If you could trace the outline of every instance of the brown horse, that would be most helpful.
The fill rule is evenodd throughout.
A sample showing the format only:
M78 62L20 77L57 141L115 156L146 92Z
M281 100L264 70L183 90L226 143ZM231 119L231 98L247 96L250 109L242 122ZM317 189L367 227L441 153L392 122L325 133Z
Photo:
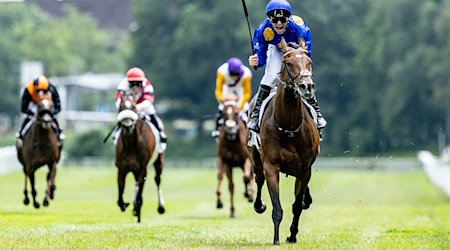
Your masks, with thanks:
M300 216L303 209L307 209L312 202L308 186L311 176L311 168L319 152L319 134L312 116L303 102L301 98L307 98L314 92L314 84L312 78L312 71L311 60L307 54L305 43L301 38L299 47L295 44L287 44L284 40L278 45L283 54L283 62L278 79L276 94L268 105L262 118L260 131L261 147L260 151L254 146L250 147L251 157L254 164L255 178L257 185L257 194L254 204L255 211L262 214L267 207L261 200L261 190L265 180L266 180L273 207L272 218L274 225L274 234L273 245L279 245L279 228L283 215L279 194L279 176L280 172L296 178L294 190L295 200L292 206L293 218L290 228L290 235L287 239L287 243L296 243Z
M118 205L123 213L130 203L124 202L123 197L126 176L129 172L133 173L135 180L135 190L133 215L137 217L137 222L141 222L141 209L143 202L142 194L147 174L147 166L150 161L153 164L156 172L155 178L158 194L158 212L161 214L165 212L164 203L160 186L163 167L163 163L164 153L157 153L157 139L149 124L138 116L136 112L135 101L132 95L122 95L118 117L121 131L116 144L115 164L118 169Z
M43 203L44 207L49 205L49 199L54 199L55 179L58 160L59 162L62 145L58 145L58 138L54 122L53 121L53 112L54 106L51 94L51 92L40 91L39 93L40 101L37 103L38 111L34 117L30 122L31 125L23 136L23 145L16 145L19 160L23 166L23 170L25 175L24 190L24 204L28 205L30 201L28 197L28 178L30 181L32 198L34 207L39 209L40 205L36 200L37 193L35 187L35 171L42 166L46 165L50 168L46 178L47 180L47 186Z
M221 126L218 147L217 163L218 173L217 177L218 181L216 192L217 198L217 208L222 208L223 204L221 200L221 183L223 179L224 171L228 179L228 189L230 193L230 217L235 218L234 197L234 186L232 176L232 167L239 167L244 171L244 175L243 179L245 187L244 195L248 200L249 202L253 202L253 175L249 153L246 145L247 135L247 130L239 115L239 108L237 105L236 100L229 100L224 102L223 114L224 124Z

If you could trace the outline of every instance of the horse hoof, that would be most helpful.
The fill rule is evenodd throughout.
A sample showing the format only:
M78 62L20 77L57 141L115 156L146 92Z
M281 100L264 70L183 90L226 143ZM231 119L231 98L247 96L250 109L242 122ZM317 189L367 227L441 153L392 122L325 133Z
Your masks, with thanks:
M49 204L48 200L46 198L43 202L43 206L47 207Z
M29 204L30 201L28 197L26 198L25 198L23 202L25 206L26 205L30 205Z
M49 196L52 201L54 198L54 192L56 188L56 186L52 185L54 186L51 186L50 192Z
M218 209L224 208L223 207L223 203L220 201L218 201L216 206L217 208Z
M164 214L165 212L165 208L161 206L159 206L157 211L158 211L159 214Z
M237 218L236 217L235 213L231 213L230 216L231 219Z
M264 213L266 209L266 205L263 203L262 202L260 206L258 206L255 202L254 204L254 210L259 214L260 214Z
M308 203L302 202L302 210L306 210L310 207L311 203Z
M248 201L249 203L253 203L254 201L253 196L251 195L248 196Z
M40 207L39 203L35 202L33 203L35 204L33 204L36 209L38 209Z
M131 203L120 203L118 204L122 212L124 212L129 205Z
M142 222L141 221L141 219L139 215L137 222L138 223Z
M297 241L296 237L287 237L286 242L289 243L296 243Z

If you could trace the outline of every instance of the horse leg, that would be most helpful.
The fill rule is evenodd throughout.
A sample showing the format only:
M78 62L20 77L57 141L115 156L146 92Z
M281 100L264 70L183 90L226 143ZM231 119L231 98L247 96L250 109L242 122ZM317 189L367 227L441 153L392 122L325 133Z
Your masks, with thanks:
M217 169L218 173L217 174L217 178L218 182L217 183L216 194L217 198L216 205L217 209L219 209L223 208L223 204L221 200L221 184L223 180L224 171L223 162L221 158L219 157L217 157Z
M253 201L253 176L251 168L252 168L250 159L246 159L243 166L244 174L244 181L245 191L244 195L246 199L247 197L248 202L252 203Z
M274 234L273 245L279 245L279 226L282 220L283 212L279 196L279 167L276 165L272 165L266 162L264 164L264 170L267 181L268 190L269 192L273 208L272 214L272 218L274 226Z
M135 195L133 205L134 205L133 214L133 215L137 217L137 222L140 223L141 221L141 210L143 202L143 200L142 195L145 182L146 174L147 176L146 170L146 166L142 166L140 172L134 172L134 176L136 181L135 184Z
M290 231L291 235L285 240L289 243L296 243L297 241L296 236L298 233L298 228L300 216L302 212L303 203L303 199L305 192L308 188L307 185L302 185L301 181L298 179L296 179L295 186L295 200L292 206L293 218L290 228Z
M262 192L262 188L264 184L265 180L265 178L262 167L262 164L260 160L258 160L258 162L255 161L254 163L255 181L257 185L257 192L255 201L253 205L254 205L254 210L258 213L260 214L266 211L266 204L261 200ZM260 159L258 158L252 157L254 158L253 159ZM259 154L258 157L260 157ZM258 165L255 164L260 164Z
M47 175L47 187L44 198L43 203L44 206L48 206L49 204L49 199L53 199L53 193L55 188L54 184L54 180L56 173L56 163L55 163L47 165L49 166L49 171Z
M129 203L124 203L123 198L124 189L125 183L125 178L127 173L121 170L119 170L118 173L118 201L117 203L123 213L129 205Z
M24 189L23 194L24 192L24 198L23 202L26 206L27 205L29 204L28 191L27 187L28 185L28 176L25 170L24 173L25 178L24 183Z
M312 203L313 202L312 197L310 193L310 189L309 188L307 184L305 192L303 199L302 205L302 209L305 210L309 208Z
M226 164L224 167L225 167L228 181L228 188L230 195L230 218L235 218L235 214L234 199L234 185L232 177L232 166L230 166Z
M34 170L31 174L30 172L29 179L30 177L31 192L33 200L33 204L35 208L39 208L40 206L40 205L36 200L37 192L35 188L35 175Z
M159 214L163 214L165 213L164 200L161 187L161 176L163 168L162 158L162 154L160 154L154 164L155 170L155 177L154 179L157 186L158 200L158 208L157 210Z

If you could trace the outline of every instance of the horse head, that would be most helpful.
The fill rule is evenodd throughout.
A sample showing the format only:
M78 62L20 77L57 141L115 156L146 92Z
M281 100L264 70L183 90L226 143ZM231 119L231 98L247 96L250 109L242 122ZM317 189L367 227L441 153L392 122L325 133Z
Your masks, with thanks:
M42 91L42 90L38 92L39 100L37 103L37 110L36 117L35 117L38 124L40 125L45 129L49 129L52 125L53 120L54 104L52 97L52 95L50 91Z
M136 111L136 102L133 95L127 94L122 95L122 96L120 100L119 111L117 118L117 119L124 131L125 132L129 134L130 133L134 130L136 123L138 119L138 115Z
M236 140L239 130L239 109L237 101L237 95L233 95L226 98L224 104L223 102L224 107L222 113L223 111L223 116L224 122L223 129L227 140Z
M278 45L283 54L283 66L280 75L279 80L283 88L292 90L297 98L300 97L308 99L314 94L314 89L315 85L312 78L312 61L307 52L306 44L303 38L299 38L299 44L291 43L286 43L284 38Z

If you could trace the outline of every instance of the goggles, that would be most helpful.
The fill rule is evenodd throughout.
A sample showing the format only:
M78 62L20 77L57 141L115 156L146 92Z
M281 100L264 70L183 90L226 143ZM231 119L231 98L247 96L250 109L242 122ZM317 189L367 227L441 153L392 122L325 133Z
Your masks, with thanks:
M288 18L286 17L270 17L271 22L275 24L279 22L280 20L282 24L286 23L288 20Z
M129 86L130 88L135 86L140 87L142 86L142 81L129 81Z

